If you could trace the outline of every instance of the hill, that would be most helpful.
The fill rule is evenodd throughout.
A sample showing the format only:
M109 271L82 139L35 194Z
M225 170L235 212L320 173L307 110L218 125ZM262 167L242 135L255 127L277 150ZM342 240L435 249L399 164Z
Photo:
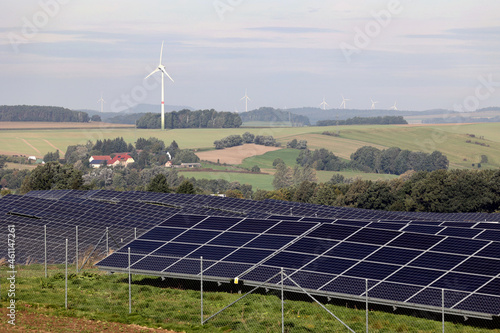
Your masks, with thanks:
M241 118L244 123L252 122L256 122L260 121L270 123L279 123L286 122L291 123L295 126L310 126L310 122L308 117L306 116L295 114L288 110L275 109L270 107L261 107L259 109L241 113L239 114Z
M73 111L69 109L61 107L47 106L17 105L12 106L2 105L0 108L0 121L12 121L16 122L23 121L31 122L35 121L50 122L87 122L90 120L89 116L86 112L78 111Z

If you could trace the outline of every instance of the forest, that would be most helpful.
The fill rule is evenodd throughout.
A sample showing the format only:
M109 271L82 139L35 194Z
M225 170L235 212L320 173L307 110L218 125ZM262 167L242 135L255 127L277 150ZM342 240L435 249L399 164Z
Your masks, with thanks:
M52 122L89 122L90 118L86 112L74 111L62 107L44 106L36 106L22 105L12 106L2 105L0 108L0 121L29 121Z
M243 122L259 121L270 122L290 122L295 125L302 126L310 126L310 122L308 117L301 115L294 114L284 110L276 109L269 107L261 107L259 109L241 113L240 115Z
M176 128L237 128L241 126L242 121L239 115L231 112L219 112L212 109L210 110L204 110L192 111L185 109L184 110L165 113L165 128L173 129ZM137 128L156 129L161 127L161 114L155 113L147 113L137 120Z
M403 116L380 116L376 117L355 117L343 120L320 120L316 122L316 126L325 126L346 125L379 125L402 124L408 124L406 120L405 120Z

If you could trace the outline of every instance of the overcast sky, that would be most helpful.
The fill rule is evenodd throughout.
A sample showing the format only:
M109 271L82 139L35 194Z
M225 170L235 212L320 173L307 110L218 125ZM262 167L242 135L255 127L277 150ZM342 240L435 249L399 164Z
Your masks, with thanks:
M331 108L339 108L344 94L348 107L366 109L371 107L370 99L378 101L377 108L388 108L396 102L400 110L419 110L439 108L471 110L476 107L500 106L500 0L421 0L417 1L287 0L148 0L142 1L120 0L29 0L3 1L0 13L0 104L31 104L96 109L102 91L105 111L118 111L137 103L160 104L159 75L143 80L158 64L161 44L164 40L163 64L175 82L165 81L165 104L190 106L197 109L213 108L228 111L244 111L245 105L241 99L248 88L249 109L265 106L280 108L319 106L324 97Z

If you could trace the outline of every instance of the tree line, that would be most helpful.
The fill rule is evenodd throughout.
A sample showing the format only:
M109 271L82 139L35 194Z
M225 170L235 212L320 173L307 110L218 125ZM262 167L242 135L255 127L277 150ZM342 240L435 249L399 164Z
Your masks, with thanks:
M376 117L355 117L343 120L320 120L316 122L316 126L324 126L345 125L379 125L402 124L408 124L406 120L405 120L403 116L380 116Z
M183 110L165 113L165 128L175 129L176 128L237 128L241 126L242 120L238 114L229 112L218 112L213 109L209 110L203 110L193 111L185 109ZM155 113L146 113L136 121L137 128L156 129L161 127L161 114Z
M54 122L89 122L90 118L86 112L74 111L62 107L44 106L38 106L22 105L12 106L2 105L0 108L0 121L31 121Z
M240 116L243 122L259 121L270 122L289 122L302 126L310 126L310 122L308 117L306 116L294 114L284 110L276 109L269 107L261 107L259 109L241 113Z
M254 143L259 145L280 147L282 145L272 136L258 135L256 136L250 132L246 132L242 135L231 135L226 137L219 140L214 141L214 145L216 149L222 149L241 145L245 143Z
M330 151L323 148L312 151L308 149L302 149L296 160L299 165L303 167L307 166L317 170L338 171L349 169L360 170L364 172L370 172L400 175L409 170L422 171L430 171L442 169L448 169L449 163L448 158L439 151L435 151L430 154L422 152L414 152L394 147L382 150L371 146L363 146L350 156L350 161L344 161Z
M356 179L348 181L340 175L333 176L331 181L324 183L318 183L307 180L272 191L259 190L253 195L254 200L272 199L357 208L394 211L441 212L447 213L460 212L500 212L500 170L437 170L435 171L410 171L393 180L383 180L373 181Z

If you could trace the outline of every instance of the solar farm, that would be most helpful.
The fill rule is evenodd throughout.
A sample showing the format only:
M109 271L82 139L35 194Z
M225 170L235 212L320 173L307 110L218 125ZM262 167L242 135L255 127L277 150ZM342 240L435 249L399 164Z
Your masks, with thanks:
M65 263L64 240L69 239L70 261L83 265L91 255L100 255L102 259L95 265L104 271L197 281L203 279L221 284L234 283L278 290L282 288L280 274L284 270L286 277L282 285L287 292L302 293L349 302L363 302L396 308L406 308L457 316L490 320L500 317L500 214L460 213L455 214L375 211L269 200L255 201L212 196L135 192L55 190L30 192L24 196L8 195L0 199L0 219L4 236L8 225L15 225L17 230L16 255L17 263ZM0 257L7 257L7 248L1 250Z

